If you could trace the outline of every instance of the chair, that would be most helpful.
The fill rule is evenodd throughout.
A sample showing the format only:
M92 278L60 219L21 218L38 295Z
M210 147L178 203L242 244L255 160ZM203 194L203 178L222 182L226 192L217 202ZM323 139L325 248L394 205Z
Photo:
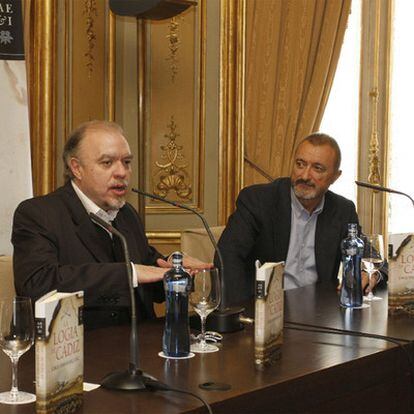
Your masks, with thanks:
M0 299L12 298L15 296L14 279L13 275L12 256L0 256Z
M182 231L181 238L181 248L182 252L187 254L200 260L208 263L213 262L214 256L214 248L206 231L204 228L198 228L194 229L187 229ZM218 226L214 227L211 227L211 231L217 243L225 227L223 226Z

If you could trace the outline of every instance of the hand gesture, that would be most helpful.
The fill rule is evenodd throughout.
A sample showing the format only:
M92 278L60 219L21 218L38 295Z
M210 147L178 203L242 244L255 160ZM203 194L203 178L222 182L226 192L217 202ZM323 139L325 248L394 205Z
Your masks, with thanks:
M164 267L148 266L144 265L134 264L135 268L137 272L138 280L139 283L148 283L157 282L164 279L163 278L164 274L166 271ZM171 268L171 265L167 266Z

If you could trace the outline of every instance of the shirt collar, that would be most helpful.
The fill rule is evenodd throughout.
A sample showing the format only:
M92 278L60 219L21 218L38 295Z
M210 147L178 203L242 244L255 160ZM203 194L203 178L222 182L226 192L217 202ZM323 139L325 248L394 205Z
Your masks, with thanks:
M324 194L320 202L312 213L309 213L305 208L300 202L296 196L294 192L293 188L291 188L291 202L292 210L299 215L305 213L309 217L313 215L318 215L323 211L325 199L325 195Z
M91 213L95 214L102 219L108 223L110 223L115 219L117 215L119 210L110 210L106 212L98 206L88 197L83 193L73 180L70 181L74 190L88 214Z

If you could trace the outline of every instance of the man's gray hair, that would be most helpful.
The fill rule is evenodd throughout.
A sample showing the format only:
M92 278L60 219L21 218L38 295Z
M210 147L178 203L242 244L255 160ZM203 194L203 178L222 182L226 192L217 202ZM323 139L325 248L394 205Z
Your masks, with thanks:
M295 153L300 145L305 142L308 142L315 146L328 145L334 150L336 157L335 164L335 168L337 172L340 168L341 162L341 151L339 146L336 140L332 137L324 133L316 132L309 135L302 140L297 147Z
M64 179L66 183L75 177L74 176L70 167L70 161L72 157L77 157L80 145L87 132L93 130L114 131L123 135L124 135L123 129L119 125L114 122L98 120L93 120L81 124L74 130L69 135L64 147L62 156L64 165Z

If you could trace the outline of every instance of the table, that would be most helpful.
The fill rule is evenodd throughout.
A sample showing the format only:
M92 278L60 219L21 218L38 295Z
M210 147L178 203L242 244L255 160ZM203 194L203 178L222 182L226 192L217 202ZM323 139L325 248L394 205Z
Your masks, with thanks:
M139 334L141 369L174 387L195 392L207 400L215 413L322 412L348 413L371 412L412 412L414 407L413 383L407 355L401 347L381 340L294 330L285 328L282 357L275 365L263 371L258 371L253 364L254 340L251 326L242 331L225 335L220 352L195 356L191 359L178 361L166 360L157 356L161 346L163 320L140 324ZM286 291L285 320L354 330L414 340L414 320L407 317L388 317L387 312L387 295L385 291L378 294L385 300L372 303L371 308L362 310L346 310L339 307L336 290L312 286ZM199 401L189 396L167 392L129 392L111 391L100 388L84 395L84 404L78 413L97 414L150 413L206 413ZM85 382L98 382L109 372L126 369L128 363L129 327L114 327L85 333ZM21 358L19 371L20 389L34 392L34 356L32 350ZM10 386L10 364L6 355L0 355L0 390L7 390ZM0 404L0 414L35 413L34 404L11 407ZM232 388L227 391L206 391L199 389L198 385L205 382L220 382L230 384ZM413 355L412 342L404 346Z

